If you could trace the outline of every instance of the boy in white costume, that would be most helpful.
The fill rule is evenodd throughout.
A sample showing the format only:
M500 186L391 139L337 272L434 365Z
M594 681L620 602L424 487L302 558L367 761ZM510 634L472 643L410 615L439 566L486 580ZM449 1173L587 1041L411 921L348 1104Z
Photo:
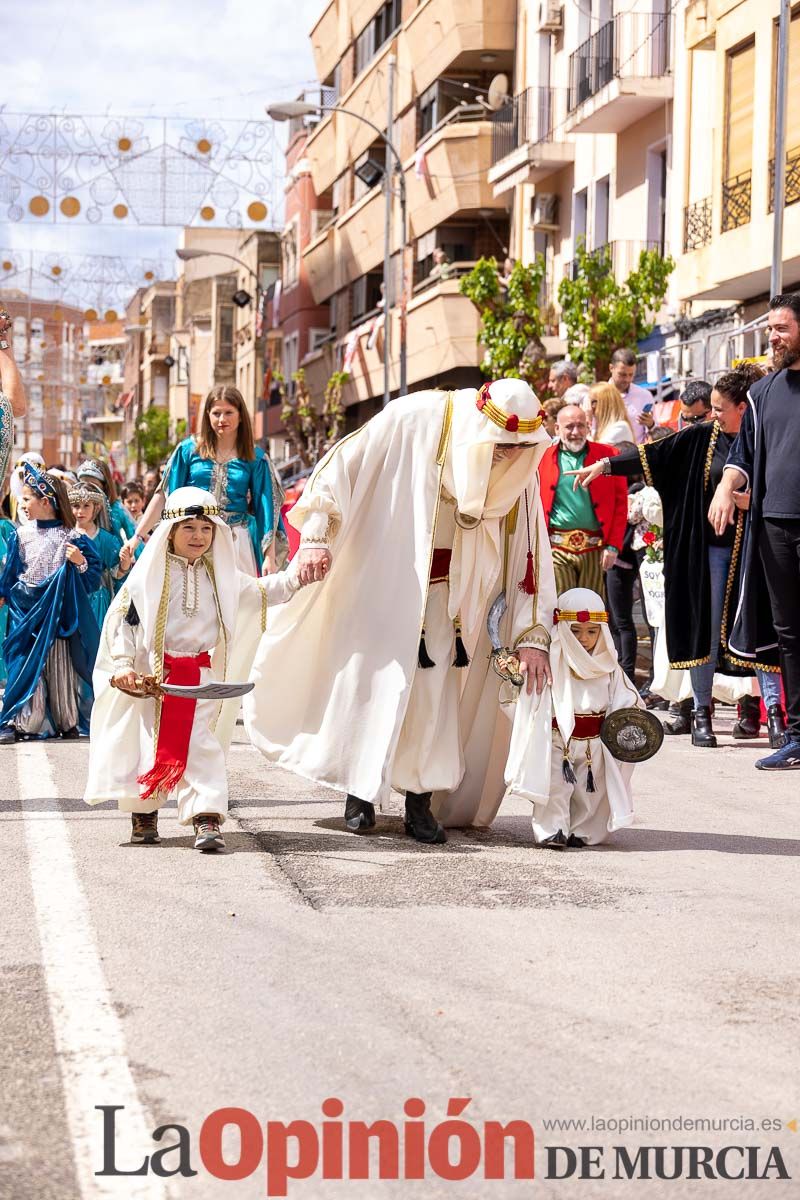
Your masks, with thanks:
M622 708L644 708L643 702L619 665L602 598L590 589L574 588L559 595L550 650L553 685L541 697L521 695L517 702L506 780L509 792L530 800L534 806L532 825L536 845L559 850L605 842L609 833L634 823L630 782L633 766L615 760L600 738L600 728L607 715Z
M89 773L85 799L90 805L116 799L120 810L132 813L132 843L158 843L157 814L174 790L181 825L195 825L197 849L214 850L225 847L219 827L229 810L225 755L239 706L239 698L224 701L160 695L137 698L138 676L153 676L156 681L195 686L214 680L246 681L259 639L266 626L267 603L282 604L300 587L294 572L256 578L238 570L231 530L222 519L215 496L199 488L177 488L167 499L163 517L105 617L94 675L95 706L92 712Z

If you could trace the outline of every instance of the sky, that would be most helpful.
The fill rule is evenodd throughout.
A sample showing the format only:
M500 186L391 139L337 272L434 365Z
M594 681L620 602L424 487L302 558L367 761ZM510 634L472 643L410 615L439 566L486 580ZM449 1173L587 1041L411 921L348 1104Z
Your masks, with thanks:
M104 6L88 0L11 0L3 9L2 23L4 52L0 88L0 103L6 112L172 116L209 122L216 118L262 119L266 102L293 98L315 80L309 33L326 0L294 0L288 5L269 0L125 0ZM2 221L0 245L11 248L115 255L170 254L177 244L178 230L157 231L129 224L88 226L33 224L28 220L17 223Z

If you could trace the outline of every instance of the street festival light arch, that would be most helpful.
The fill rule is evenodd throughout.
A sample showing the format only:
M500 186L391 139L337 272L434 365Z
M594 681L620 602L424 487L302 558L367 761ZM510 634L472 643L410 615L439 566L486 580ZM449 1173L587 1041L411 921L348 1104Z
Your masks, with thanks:
M407 239L407 208L406 183L400 155L393 142L375 123L358 112L339 105L323 106L303 101L293 101L284 103L268 105L265 110L272 121L283 122L305 116L316 115L324 116L331 112L338 112L354 118L369 126L385 144L393 162L393 171L386 174L385 183L385 198L386 208L383 287L384 313L384 404L389 403L391 391L390 381L391 349L390 323L393 304L391 269L391 212L393 193L391 182L392 174L397 176L401 215L401 255L405 250ZM407 354L405 320L401 318L400 329L400 395L407 394Z

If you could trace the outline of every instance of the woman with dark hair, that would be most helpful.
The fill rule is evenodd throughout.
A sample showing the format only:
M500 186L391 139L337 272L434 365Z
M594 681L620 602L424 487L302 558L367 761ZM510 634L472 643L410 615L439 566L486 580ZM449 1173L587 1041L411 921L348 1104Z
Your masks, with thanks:
M713 679L719 658L723 673L742 676L756 672L768 713L769 744L778 749L785 739L785 718L780 702L780 687L776 654L759 661L747 664L729 653L728 637L739 589L740 562L745 513L739 510L736 524L718 536L708 522L708 510L747 406L748 389L764 374L758 365L746 364L717 378L711 396L714 421L700 421L663 440L637 447L578 471L575 486L587 487L600 473L630 476L644 473L646 482L660 493L664 515L664 564L666 645L671 668L690 670L694 703L691 719L692 744L701 747L716 747L711 717ZM760 724L751 706L743 705L733 733L736 738L758 735ZM673 727L669 732L684 732Z
M168 494L180 487L193 486L212 493L219 503L222 517L232 530L239 569L256 575L276 570L276 536L278 532L283 494L268 456L260 447L255 446L249 412L241 394L234 386L216 385L208 394L200 417L199 434L184 439L170 457L158 487L127 545L133 550L160 518Z
M75 521L64 482L25 463L21 503L28 522L11 536L0 582L0 603L8 607L8 629L4 646L8 677L0 720L0 745L50 729L66 737L78 737L78 676L90 686L100 633L89 599L101 581L101 562L90 539L75 529Z

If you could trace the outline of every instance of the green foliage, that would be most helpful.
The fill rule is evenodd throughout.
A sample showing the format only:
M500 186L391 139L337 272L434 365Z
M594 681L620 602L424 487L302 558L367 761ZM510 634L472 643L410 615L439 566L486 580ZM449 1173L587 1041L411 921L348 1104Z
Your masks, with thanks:
M135 431L138 459L146 463L147 467L157 467L166 459L173 447L173 440L170 435L169 424L169 413L165 408L151 407L137 418Z
M582 238L576 248L575 279L566 278L560 283L558 297L566 330L570 358L583 366L593 378L605 378L613 351L623 346L635 347L638 341L648 336L654 327L654 318L664 299L669 277L676 265L671 257L664 258L656 251L642 251L637 265L622 285L615 280L608 251L588 252Z
M545 270L544 258L538 255L533 264L527 266L519 262L514 264L506 285L501 284L498 264L495 258L482 258L471 272L460 279L459 290L473 302L481 317L479 340L485 352L481 370L491 379L513 377L535 382L546 370L542 338L544 326L540 304Z
M321 410L316 407L307 386L304 369L300 369L292 375L296 385L294 397L289 397L285 390L283 375L276 373L274 377L282 392L283 400L281 419L293 450L306 466L313 466L330 446L339 438L344 424L344 408L342 402L343 387L349 379L349 373L336 370L331 376L326 386L324 402Z

